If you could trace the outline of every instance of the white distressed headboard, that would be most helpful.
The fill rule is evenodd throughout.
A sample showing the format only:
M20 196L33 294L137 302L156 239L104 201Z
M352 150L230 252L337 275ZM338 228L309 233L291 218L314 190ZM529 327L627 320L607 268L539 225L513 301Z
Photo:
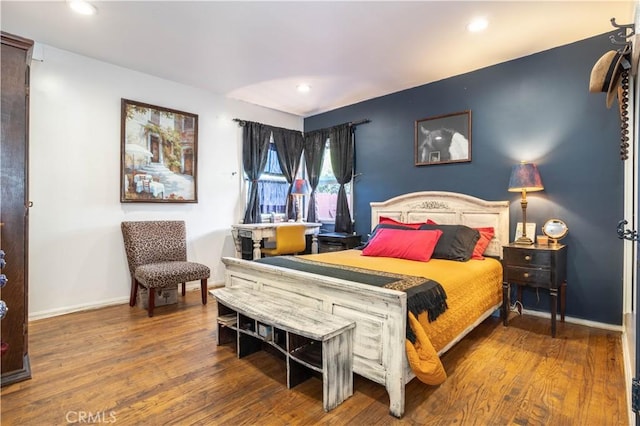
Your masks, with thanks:
M401 195L382 202L371 202L371 225L372 229L377 225L381 216L389 217L402 222L426 222L428 218L439 224L460 224L472 227L493 227L495 231L494 237L485 252L486 255L502 257L502 246L509 244L509 201L488 201L464 194L450 192L432 191L425 191Z

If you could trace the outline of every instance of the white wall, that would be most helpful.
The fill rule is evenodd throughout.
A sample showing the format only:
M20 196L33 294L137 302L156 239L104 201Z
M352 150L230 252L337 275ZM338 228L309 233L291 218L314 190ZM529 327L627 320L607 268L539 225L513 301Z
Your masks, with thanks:
M33 60L31 70L30 127L30 200L34 201L30 213L29 264L29 302L30 320L108 304L128 302L130 282L119 223L124 220L180 219L186 221L189 259L212 267L211 284L223 282L224 273L221 256L234 256L234 247L230 233L230 225L241 220L244 208L241 187L241 128L231 119L238 118L293 129L303 129L303 118L242 102L226 99L222 96L123 68L38 43L36 52L43 60ZM169 204L119 203L121 97L196 114L199 118L198 159L198 204Z

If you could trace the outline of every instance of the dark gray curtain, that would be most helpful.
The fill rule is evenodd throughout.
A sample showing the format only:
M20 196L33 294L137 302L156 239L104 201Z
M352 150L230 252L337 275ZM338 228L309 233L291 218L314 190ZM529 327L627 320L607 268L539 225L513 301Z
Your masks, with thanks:
M353 174L354 158L354 150L351 126L348 124L343 124L331 128L330 135L330 153L332 169L337 181L340 185L338 193L335 223L335 232L353 233L353 223L351 217L346 193L344 185L350 182Z
M258 180L265 169L270 139L271 128L262 124L253 122L242 122L243 130L243 165L244 171L249 180L249 196L243 223L260 223L260 205L258 197Z
M319 183L327 136L327 132L323 130L310 132L305 134L304 147L304 155L308 181L311 188L307 217L307 222L317 222L318 220L316 201L316 189Z
M301 132L296 130L279 129L273 129L273 137L278 159L282 173L289 184L286 206L287 219L295 219L297 216L296 206L291 195L292 185L299 167L303 148L303 136Z

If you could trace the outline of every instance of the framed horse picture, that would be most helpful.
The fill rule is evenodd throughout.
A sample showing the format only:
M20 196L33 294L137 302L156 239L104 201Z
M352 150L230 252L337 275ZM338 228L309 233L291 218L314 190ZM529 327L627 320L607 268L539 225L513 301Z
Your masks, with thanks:
M121 202L170 203L197 203L197 159L198 115L128 100L122 98L121 127L121 171L120 176Z
M422 119L415 122L415 166L466 162L471 162L471 110Z

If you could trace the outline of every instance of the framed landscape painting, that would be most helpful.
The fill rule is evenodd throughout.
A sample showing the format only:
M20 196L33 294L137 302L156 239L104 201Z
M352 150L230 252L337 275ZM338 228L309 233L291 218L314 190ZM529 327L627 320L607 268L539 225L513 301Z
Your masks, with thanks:
M198 115L125 99L121 100L121 171L120 176L121 202L170 203L197 203L197 155Z
M443 115L423 119L415 121L415 166L464 162L471 162L471 110Z

